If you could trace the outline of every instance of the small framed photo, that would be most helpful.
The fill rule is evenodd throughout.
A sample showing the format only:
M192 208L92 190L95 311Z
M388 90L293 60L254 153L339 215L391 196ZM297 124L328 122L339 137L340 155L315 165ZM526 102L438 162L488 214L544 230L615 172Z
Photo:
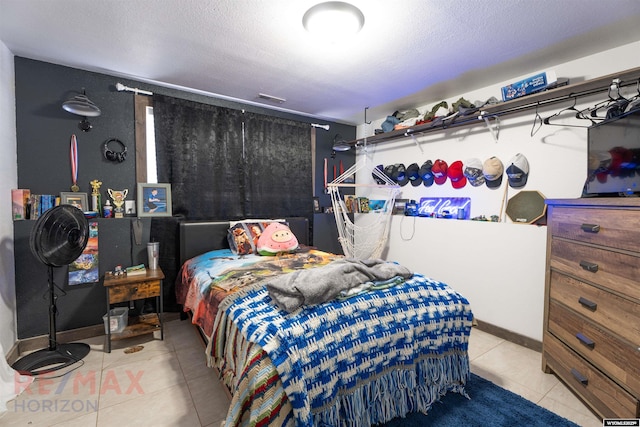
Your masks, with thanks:
M321 207L320 206L320 202L318 197L313 197L313 212L316 213L321 213L322 211Z
M139 217L168 216L172 216L171 191L171 184L165 183L138 183L136 199L137 203L137 213Z
M66 204L71 205L76 207L83 211L88 211L90 208L88 204L88 197L87 193L73 192L60 192L60 204Z

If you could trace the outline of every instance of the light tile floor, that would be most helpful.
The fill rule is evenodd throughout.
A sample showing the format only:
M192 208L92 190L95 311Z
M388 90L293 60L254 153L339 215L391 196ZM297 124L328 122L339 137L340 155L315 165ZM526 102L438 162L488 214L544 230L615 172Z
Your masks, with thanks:
M47 377L40 378L23 391L17 398L8 403L8 410L0 415L0 426L94 426L98 427L115 426L219 426L226 414L229 399L211 369L206 367L203 343L194 327L187 321L174 320L166 323L164 342L149 335L113 342L112 353L103 353L104 336L85 340L92 348L82 366L57 378ZM540 353L514 344L474 328L471 335L469 352L472 372L516 393L585 427L601 426L602 422L594 415L554 376L542 373ZM140 344L144 349L134 353L125 353L126 349Z

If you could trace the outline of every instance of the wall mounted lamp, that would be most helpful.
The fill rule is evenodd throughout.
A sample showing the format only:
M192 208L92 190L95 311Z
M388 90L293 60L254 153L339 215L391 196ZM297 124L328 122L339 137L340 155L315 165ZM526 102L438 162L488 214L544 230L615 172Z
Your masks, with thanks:
M84 88L83 87L82 93L71 98L62 104L62 108L66 111L83 117L82 121L79 123L78 127L84 132L90 131L92 127L91 123L87 119L87 117L96 117L101 115L101 111L98 106L91 101L86 95Z
M333 42L340 41L345 38L354 35L362 29L365 20L362 12L356 7L346 2L334 1L328 1L316 5L312 7L303 15L302 22L305 29L313 34Z
M74 96L74 97L66 101L62 104L62 108L67 111L71 113L85 117L96 117L101 115L101 111L98 106L91 101L89 99L86 95L84 88L82 94Z
M345 152L350 150L351 146L348 142L344 140L340 134L336 134L334 138L333 143L332 150L336 152Z

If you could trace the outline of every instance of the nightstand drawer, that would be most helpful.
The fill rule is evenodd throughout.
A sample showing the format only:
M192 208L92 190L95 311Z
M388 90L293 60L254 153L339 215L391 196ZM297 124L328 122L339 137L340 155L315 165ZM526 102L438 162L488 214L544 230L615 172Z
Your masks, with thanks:
M555 271L551 271L550 280L549 297L561 303L594 322L607 326L610 330L640 347L640 308L638 304Z
M111 304L115 303L152 297L160 296L160 280L150 280L152 281L141 282L132 284L113 286L109 287L109 300Z
M544 352L543 356L546 360L548 366L577 393L590 403L596 412L603 417L614 418L635 418L639 416L639 404L637 399L601 373L581 357L572 351L551 335L547 333L544 337Z
M640 349L637 344L633 344L621 339L613 334L609 330L578 315L564 306L554 301L550 301L549 308L548 328L551 333L563 341L575 351L587 359L602 370L605 374L618 381L626 384L628 388L640 396Z
M640 215L640 211L601 209L594 209L563 207L554 207L553 212L553 219L549 225L549 229L552 235L569 239L615 248L624 249L632 251L640 251Z
M552 239L550 263L551 268L577 277L588 282L595 283L620 294L626 295L640 302L640 257L619 253L558 239Z

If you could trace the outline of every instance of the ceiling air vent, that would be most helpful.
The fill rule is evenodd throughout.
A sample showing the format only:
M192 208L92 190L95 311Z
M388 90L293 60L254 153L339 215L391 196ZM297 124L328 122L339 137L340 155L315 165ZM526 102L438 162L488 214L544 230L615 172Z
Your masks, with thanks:
M280 104L286 102L286 99L266 94L260 93L259 92L258 97L258 98L264 100Z

